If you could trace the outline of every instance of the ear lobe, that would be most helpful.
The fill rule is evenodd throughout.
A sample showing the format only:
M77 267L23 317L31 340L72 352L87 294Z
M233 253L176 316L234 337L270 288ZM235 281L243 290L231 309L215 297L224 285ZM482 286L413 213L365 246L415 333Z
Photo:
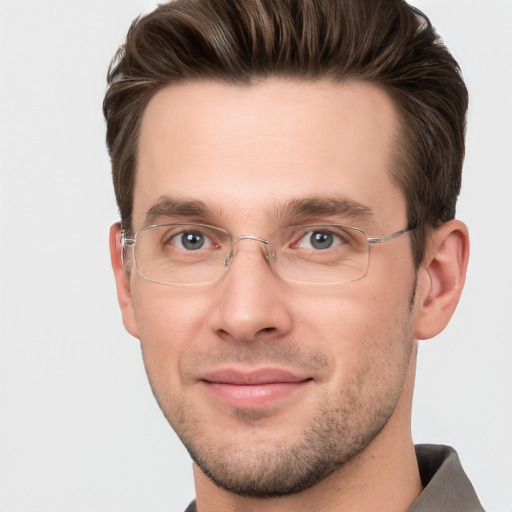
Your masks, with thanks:
M109 235L109 239L111 262L114 274L117 292L117 296L122 315L123 323L127 331L134 337L139 338L138 328L132 301L129 275L123 266L122 257L123 248L121 242L121 235L122 229L120 223L116 223L111 226Z
M438 334L446 327L454 312L460 298L465 281L469 255L469 237L467 228L461 221L451 220L435 230L427 246L425 260L419 270L417 302L418 314L415 327L415 339L428 339Z

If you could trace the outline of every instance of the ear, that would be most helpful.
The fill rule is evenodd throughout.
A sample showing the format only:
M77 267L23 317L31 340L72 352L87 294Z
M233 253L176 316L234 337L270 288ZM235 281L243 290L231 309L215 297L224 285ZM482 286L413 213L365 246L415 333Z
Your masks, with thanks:
M123 248L121 242L121 235L122 229L119 222L111 226L109 239L110 247L111 261L115 279L117 291L117 295L122 315L123 323L127 331L134 337L139 338L139 333L132 301L129 274L123 266L122 255Z
M435 230L427 244L425 259L418 272L418 279L417 300L418 314L415 327L415 339L428 339L440 333L446 326L450 320L457 306L464 285L469 255L469 237L467 228L461 221L451 220Z

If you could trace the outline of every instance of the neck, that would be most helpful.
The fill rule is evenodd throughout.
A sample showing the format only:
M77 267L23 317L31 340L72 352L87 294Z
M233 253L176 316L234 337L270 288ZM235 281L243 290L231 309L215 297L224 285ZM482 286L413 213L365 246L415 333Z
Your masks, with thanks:
M376 438L360 453L326 478L312 487L300 493L281 497L260 499L238 496L219 488L194 463L197 509L201 512L233 512L242 510L246 512L307 512L314 510L321 512L406 512L421 493L422 487L410 429L411 406L415 368L415 354L413 354L404 387L395 411L386 425Z

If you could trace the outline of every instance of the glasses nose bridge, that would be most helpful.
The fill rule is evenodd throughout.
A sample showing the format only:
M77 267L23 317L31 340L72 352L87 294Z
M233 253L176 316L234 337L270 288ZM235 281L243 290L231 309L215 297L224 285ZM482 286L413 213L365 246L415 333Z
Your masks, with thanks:
M231 264L235 254L235 244L242 240L252 240L263 244L265 248L265 256L268 261L270 256L269 252L270 242L269 240L258 237L254 235L241 235L232 239L232 247L230 252L224 262L224 266L227 267Z
M233 244L241 240L245 240L245 239L257 241L266 245L270 244L270 241L253 235L241 235L233 239Z

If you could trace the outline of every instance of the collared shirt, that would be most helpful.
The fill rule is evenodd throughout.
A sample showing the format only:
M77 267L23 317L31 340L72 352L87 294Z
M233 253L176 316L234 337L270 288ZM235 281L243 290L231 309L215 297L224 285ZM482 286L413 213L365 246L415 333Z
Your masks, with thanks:
M451 446L424 444L415 446L418 464L424 490L409 510L411 512L485 512L476 494L474 489L462 467L456 451Z
M424 490L409 510L409 512L485 512L476 494L474 489L460 463L459 457L453 448L442 445L421 444L415 446L420 474ZM185 512L197 512L194 500L187 508Z

